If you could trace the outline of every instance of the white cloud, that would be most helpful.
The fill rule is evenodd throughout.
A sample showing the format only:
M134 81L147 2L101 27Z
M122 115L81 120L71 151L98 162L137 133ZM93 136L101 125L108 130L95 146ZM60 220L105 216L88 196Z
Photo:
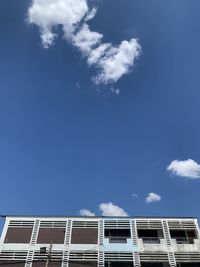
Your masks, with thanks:
M145 200L146 203L158 202L161 201L161 196L155 193L152 192L148 194Z
M138 198L138 194L133 193L132 196L132 197L137 198Z
M97 32L90 31L89 26L86 24L84 24L78 32L77 34L72 37L73 44L79 48L85 55L87 55L91 53L92 47L93 47L99 44L103 36L103 35Z
M113 204L112 202L107 202L109 203L102 203L99 205L99 209L101 210L103 216L128 216L128 213L118 206Z
M169 166L167 168L168 171L177 176L183 177L187 177L193 179L195 179L200 178L200 164L191 159L187 159L189 160L182 160L184 161L179 160L175 160L171 162Z
M31 6L28 11L28 22L37 25L40 29L41 37L44 47L48 47L52 44L55 36L52 32L55 26L62 25L64 33L66 37L71 37L83 18L89 14L90 14L87 2L86 0L33 0ZM51 36L51 38L47 38L46 36Z
M139 56L140 52L140 47L136 39L132 39L129 41L122 41L120 45L117 47L110 47L110 48L105 54L102 58L100 58L97 64L99 71L99 73L95 79L96 84L102 83L106 84L116 82L120 79L123 75L128 73L133 65L137 57Z
M80 215L83 216L95 216L95 213L94 213L87 209L81 209L80 211Z
M33 0L28 11L28 17L27 19L28 23L37 25L39 27L42 44L46 48L53 44L56 37L56 27L61 26L64 34L63 38L78 48L86 58L89 66L94 66L97 70L97 74L92 80L97 84L104 83L102 84L114 83L118 81L122 76L130 72L133 66L135 61L141 53L141 49L137 39L132 39L129 41L123 40L119 46L114 46L110 43L102 43L103 34L90 30L89 26L85 22L92 19L95 17L97 11L96 7L90 9L87 0Z

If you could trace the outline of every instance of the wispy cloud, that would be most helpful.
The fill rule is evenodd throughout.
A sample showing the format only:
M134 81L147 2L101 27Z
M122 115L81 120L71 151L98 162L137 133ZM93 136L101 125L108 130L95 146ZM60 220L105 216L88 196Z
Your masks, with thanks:
M128 213L123 209L118 206L113 204L112 202L107 202L109 203L102 203L99 205L99 209L101 210L103 216L128 216Z
M191 159L186 159L188 160L182 160L184 161L179 160L175 160L171 162L167 168L168 171L174 175L182 177L186 177L192 179L196 179L200 178L200 164Z
M132 196L132 197L137 198L138 198L138 194L133 193Z
M148 194L145 200L146 203L158 202L161 201L161 196L158 194L152 192Z
M87 209L81 209L79 213L80 213L81 216L95 216L95 213L94 213Z
M137 39L132 38L130 41L124 40L118 45L113 45L110 43L103 43L103 39L104 35L95 31L91 31L86 21L93 19L97 11L96 7L90 8L87 0L33 0L28 11L28 17L27 19L28 23L37 25L39 27L42 43L45 48L47 48L53 44L57 36L56 31L58 26L62 26L63 32L64 32L63 37L66 41L72 44L81 51L82 55L86 57L89 66L95 66L97 73L93 80L96 84L104 83L103 84L115 83L124 75L130 72L134 65L135 61L139 56L142 51Z

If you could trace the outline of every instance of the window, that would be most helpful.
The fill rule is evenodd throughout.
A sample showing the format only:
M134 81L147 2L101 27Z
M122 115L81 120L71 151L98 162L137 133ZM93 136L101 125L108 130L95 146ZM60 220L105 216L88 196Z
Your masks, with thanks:
M3 267L24 267L25 266L25 262L19 261L6 261L0 260L0 266Z
M170 230L170 234L172 239L176 239L177 244L194 244L194 239L197 238L196 231L192 230Z
M62 244L64 243L65 229L63 228L41 228L40 227L38 236L37 241L38 244Z
M73 228L72 230L71 243L74 244L97 244L98 242L98 229L96 228Z
M31 236L32 232L32 228L26 227L28 228L22 227L9 227L7 231L6 236L4 242L5 243L30 243Z
M105 237L108 238L109 238L109 242L112 243L127 243L127 238L131 238L130 229L106 229L105 232Z
M160 243L160 239L163 238L163 234L162 230L138 230L138 237L143 240L143 243L150 244L158 244Z

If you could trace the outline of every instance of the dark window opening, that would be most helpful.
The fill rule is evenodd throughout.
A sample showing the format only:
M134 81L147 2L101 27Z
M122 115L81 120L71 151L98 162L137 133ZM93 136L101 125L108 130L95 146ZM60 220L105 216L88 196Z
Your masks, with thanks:
M14 228L9 227L7 231L6 236L4 242L5 243L30 243L31 236L32 232L32 228L16 227L12 227Z
M41 228L40 227L38 236L37 241L38 244L62 244L64 243L65 229L63 228Z
M142 239L143 241L143 243L150 244L155 243L153 244L158 244L160 243L160 239L163 238L163 234L162 230L138 230L138 238Z
M106 239L107 238L109 238L109 242L112 243L125 243L127 242L127 238L130 238L131 236L130 229L106 229L104 234L105 234Z
M133 267L133 265L134 267L133 262L116 262L113 261L109 262L105 262L105 267Z
M170 230L170 234L172 239L176 239L177 244L194 244L194 239L198 237L197 236L196 231L192 230Z
M98 229L96 228L73 228L72 230L71 243L74 244L97 244L98 242Z
M24 267L25 265L25 261L10 261L0 260L0 266L3 267Z

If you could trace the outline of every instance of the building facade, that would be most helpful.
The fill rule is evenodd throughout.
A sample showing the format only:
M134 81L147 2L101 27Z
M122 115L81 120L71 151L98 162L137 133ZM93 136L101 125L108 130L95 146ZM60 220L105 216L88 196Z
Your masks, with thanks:
M21 217L7 216L0 241L0 267L88 267L176 267L200 267L200 233L198 223L196 218L148 218L142 217L138 218L126 217L31 217Z

